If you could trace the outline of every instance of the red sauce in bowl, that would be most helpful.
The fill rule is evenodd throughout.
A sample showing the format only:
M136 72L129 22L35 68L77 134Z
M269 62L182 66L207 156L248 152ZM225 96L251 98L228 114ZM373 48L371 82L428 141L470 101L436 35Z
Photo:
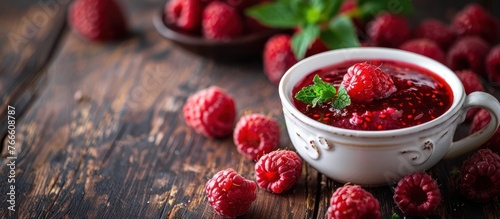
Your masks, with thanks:
M427 122L436 118L445 113L450 107L453 101L453 94L451 89L444 79L426 69L410 64L402 62L383 60L370 60L368 63L375 65L390 75L395 84L397 91L384 99L375 100L370 103L357 103L353 102L348 106L340 110L334 108L329 104L320 105L313 107L295 99L293 101L296 108L305 115L319 122L329 125L342 128L358 130L389 130L415 126ZM313 77L317 74L326 82L330 83L338 89L348 68L354 64L367 61L361 60L354 60L341 63L311 72L296 85L293 90L293 97L302 88L313 83Z

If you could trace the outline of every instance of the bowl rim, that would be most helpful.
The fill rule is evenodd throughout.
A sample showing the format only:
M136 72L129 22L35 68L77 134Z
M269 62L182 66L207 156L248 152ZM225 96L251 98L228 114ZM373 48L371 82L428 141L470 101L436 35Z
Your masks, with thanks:
M419 132L431 129L443 123L461 110L463 104L466 96L464 88L460 80L453 71L441 63L422 55L398 49L375 47L361 47L356 48L349 48L333 50L314 55L300 61L290 68L286 72L281 79L279 85L279 95L283 108L291 113L292 115L305 124L329 133L333 133L346 136L375 138L382 137L390 137L413 134ZM341 128L321 123L314 120L306 116L295 107L292 102L292 94L286 93L292 90L296 83L290 86L291 77L295 74L299 74L300 78L297 82L310 73L317 69L329 66L352 59L381 60L393 60L398 62L402 62L418 66L428 70L440 77L448 84L452 91L453 95L453 101L449 109L437 118L419 125L397 129L387 130L357 130ZM310 64L319 60L323 60L328 59L333 61L321 64L307 72L301 72L297 73L298 69ZM379 57L390 56L392 58L367 58L376 54L381 56ZM330 57L344 57L344 59L335 59ZM438 73L434 69L441 69Z
M185 44L189 45L198 46L215 47L220 46L235 46L255 41L272 35L278 33L283 30L275 29L269 29L269 30L256 33L243 34L243 35L237 38L224 40L213 40L186 34L176 31L171 28L164 23L164 12L163 8L157 12L153 14L153 24L156 30L163 36L168 39Z

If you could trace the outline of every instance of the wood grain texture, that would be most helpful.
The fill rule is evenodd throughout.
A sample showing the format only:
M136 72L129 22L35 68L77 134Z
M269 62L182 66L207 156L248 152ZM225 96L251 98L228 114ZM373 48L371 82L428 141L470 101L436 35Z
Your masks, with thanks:
M57 51L49 64L41 55L29 53L21 64L31 62L46 64L45 79L37 96L26 100L30 107L18 120L17 129L18 151L16 182L17 208L15 213L7 211L7 202L0 202L0 218L218 218L204 197L204 183L217 172L226 168L232 168L248 179L254 179L254 163L245 159L236 150L231 138L219 139L207 139L186 126L182 117L181 108L188 96L201 89L214 85L222 87L235 97L239 116L249 112L269 114L284 124L277 88L269 82L263 73L260 59L224 63L202 58L181 49L159 35L152 26L151 17L164 3L159 1L122 1L128 14L131 31L130 37L119 42L97 43L88 42L66 28L58 42ZM274 195L259 189L256 201L244 218L324 218L332 192L342 185L331 180L304 163L302 177L292 190L281 195ZM456 191L456 179L448 174L462 162L458 159L442 162L429 171L437 180L443 193L443 202L433 218L499 218L499 200L486 204L474 204L463 199ZM392 200L392 186L367 189L380 200L383 218L390 218L393 213L401 214ZM6 98L14 98L5 86L22 86L14 82L17 74L7 76L2 74L0 89ZM280 144L282 148L293 148L283 126ZM7 175L6 160L2 160L0 188L6 188L7 184L3 177ZM30 47L43 52L46 44L34 41ZM36 77L27 75L33 70L22 70L24 77L39 81ZM7 52L2 52L2 57L19 57ZM9 18L8 24L15 26L14 18ZM2 67L11 62L2 59ZM54 29L61 29L54 23Z

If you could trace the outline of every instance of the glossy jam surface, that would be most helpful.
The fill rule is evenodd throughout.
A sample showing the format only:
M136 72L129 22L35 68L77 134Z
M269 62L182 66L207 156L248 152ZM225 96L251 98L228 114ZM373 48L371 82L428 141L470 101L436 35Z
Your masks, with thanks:
M397 91L385 99L375 100L368 104L358 103L354 103L340 110L334 108L328 103L314 107L303 103L294 98L294 104L298 110L316 121L333 126L349 129L360 130L388 130L409 127L421 124L429 121L438 117L447 111L450 107L453 101L453 94L451 89L447 83L442 78L427 70L417 66L401 62L381 60L371 60L367 62L378 66L384 71L390 75L395 84ZM325 81L332 84L337 88L340 86L344 75L349 67L356 63L365 62L364 60L355 60L341 63L312 72L300 81L293 89L293 97L303 87L312 84L313 77L317 74Z

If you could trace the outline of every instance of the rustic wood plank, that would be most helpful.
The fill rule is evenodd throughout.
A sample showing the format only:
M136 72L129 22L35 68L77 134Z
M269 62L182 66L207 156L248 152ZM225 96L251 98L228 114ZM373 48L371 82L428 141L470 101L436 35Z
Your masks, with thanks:
M0 110L0 115L3 120L7 104L15 105L19 106L18 111L20 114L25 107L24 106L39 92L38 88L43 87L43 83L37 84L41 81L39 77L44 77L43 67L48 62L51 55L54 52L57 41L65 25L65 19L66 9L70 1L66 0L24 0L7 3L0 8L0 37L0 42L3 46L0 50L0 103L2 103Z

